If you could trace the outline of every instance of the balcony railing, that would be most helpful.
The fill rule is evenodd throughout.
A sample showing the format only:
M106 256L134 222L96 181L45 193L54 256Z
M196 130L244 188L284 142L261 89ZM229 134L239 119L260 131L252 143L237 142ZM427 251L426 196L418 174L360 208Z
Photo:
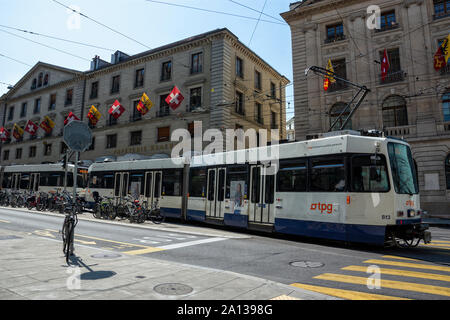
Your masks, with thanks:
M112 119L108 119L106 125L106 126L110 127L111 126L117 125L118 121L117 123L117 119L113 118Z
M382 32L395 29L399 28L399 24L397 23L392 23L394 24L382 26L380 29L375 29L375 33Z
M348 88L348 84L346 82L338 81L338 80L335 82L330 84L329 89L328 87L328 92L333 92L347 89Z
M433 20L435 20L443 18L450 17L450 13L446 12L448 13L444 13L434 14L433 16Z
M159 117L163 117L170 116L170 110L167 108L163 108L155 114L157 115L155 116Z
M415 136L416 134L416 126L414 125L410 125L406 126L388 127L383 130L386 136L401 137L408 137Z
M403 81L405 77L405 73L403 70L399 70L397 71L391 72L387 74L384 80L383 81L382 77L380 73L380 84L384 84L398 82Z
M324 43L326 44L335 42L345 40L346 38L347 37L343 34L339 35L334 36L336 37L330 37L325 39Z
M130 115L130 122L135 122L143 119L142 116L142 114L138 113Z

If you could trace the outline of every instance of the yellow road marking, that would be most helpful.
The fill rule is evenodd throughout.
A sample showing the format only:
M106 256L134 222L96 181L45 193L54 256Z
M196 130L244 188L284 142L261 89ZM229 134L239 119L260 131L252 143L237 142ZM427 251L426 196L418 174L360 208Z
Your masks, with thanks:
M301 299L285 295L280 295L282 296L275 297L269 300L301 300Z
M85 245L94 245L97 243L94 241L85 241L78 239L75 238L74 240L75 242L79 242Z
M428 285L406 282L397 281L389 280L380 280L380 284L382 288L386 288L409 291L413 291L423 293L445 296L450 296L450 288L437 286ZM326 273L321 275L314 277L316 279L325 280L355 284L363 285L367 285L368 278L364 277L348 276L349 275L335 274Z
M33 232L35 233L35 234L39 236L54 238L57 238L50 232L52 231L46 230L37 230Z
M450 245L448 244L425 244L420 246L424 247L422 246L429 247L438 247L444 249L450 249Z
M433 240L431 241L432 245L434 243L446 243L450 244L450 241L438 240Z
M123 252L122 253L130 255L139 255L156 252L160 251L164 251L164 249L152 247L147 247L144 249L135 250Z
M11 223L8 221L4 220L0 220L0 222L5 223Z
M410 258L395 256L390 255L386 255L381 257L386 258L397 259L401 260L416 261L421 261L419 260Z
M420 272L409 271L405 270L393 269L380 268L381 275L382 274L397 275L399 276L419 278L450 282L450 276L437 274L433 274ZM342 270L354 271L367 272L367 267L361 266L350 266L342 268Z
M316 292L336 297L344 299L353 300L411 300L406 298L396 297L384 295L372 294L362 292L332 288L316 286L309 285L297 283L291 284L291 285L299 288Z
M374 264L377 265L377 264L394 266L405 267L423 269L435 270L440 271L450 272L450 267L442 266L431 265L421 264L402 262L394 261L372 259L364 261L364 263Z
M129 246L144 248L150 248L147 246L137 244L127 243L126 243L113 240L104 239L90 236L80 235L75 235L78 237L82 237L94 240L102 241L107 242L120 244L124 245Z

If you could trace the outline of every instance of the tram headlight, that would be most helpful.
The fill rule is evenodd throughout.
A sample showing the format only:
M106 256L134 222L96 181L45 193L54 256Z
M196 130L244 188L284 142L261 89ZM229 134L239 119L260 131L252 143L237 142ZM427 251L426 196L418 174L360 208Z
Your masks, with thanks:
M411 209L408 209L407 213L408 215L408 217L414 217L416 214L415 210Z

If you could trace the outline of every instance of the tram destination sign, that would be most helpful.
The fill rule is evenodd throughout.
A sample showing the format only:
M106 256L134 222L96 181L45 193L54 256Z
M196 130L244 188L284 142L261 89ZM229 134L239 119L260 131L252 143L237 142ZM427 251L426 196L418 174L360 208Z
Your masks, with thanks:
M84 152L91 145L92 141L92 134L91 130L87 124L78 120L74 120L64 127L63 139L67 146L72 150L78 152Z

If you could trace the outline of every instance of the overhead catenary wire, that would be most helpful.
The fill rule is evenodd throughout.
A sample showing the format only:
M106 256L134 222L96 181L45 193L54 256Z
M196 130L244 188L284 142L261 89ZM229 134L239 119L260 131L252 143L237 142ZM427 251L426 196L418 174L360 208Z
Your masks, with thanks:
M111 52L113 52L116 50L112 49L103 47L76 41L66 39L40 33L28 30L18 28L4 25L0 24L0 28L1 27L18 31L36 36L39 36L57 40L75 44L94 48L103 50Z
M0 56L11 60L16 62L27 66L31 67L33 66L29 64L16 59L5 55L0 53Z
M261 17L263 13L267 3L267 0L265 0L264 4L257 21L255 27L253 31L250 39L249 42L248 46L250 47L250 45L253 39L255 33L257 29L259 23L261 19Z
M259 11L255 9L238 2L233 0L226 0L240 6L246 8L255 12L260 13ZM265 14L267 13L263 13L261 14L267 17L271 18L282 23L282 24L286 24L286 22L285 21L271 15Z
M259 19L254 17L253 17L234 14L227 12L212 10L203 8L195 7L184 5L165 2L161 1L151 0L145 0L145 1L153 3L163 4L165 5L172 6L189 9L207 12L237 17L240 18L248 19L257 21ZM283 23L261 19L259 20L262 22L286 26L289 26L285 23Z
M118 34L138 44L147 48L147 49L151 49L152 48L143 43L112 28L90 17L85 14L74 9L56 0L50 0L60 5L73 12L78 14L83 17L89 20Z

